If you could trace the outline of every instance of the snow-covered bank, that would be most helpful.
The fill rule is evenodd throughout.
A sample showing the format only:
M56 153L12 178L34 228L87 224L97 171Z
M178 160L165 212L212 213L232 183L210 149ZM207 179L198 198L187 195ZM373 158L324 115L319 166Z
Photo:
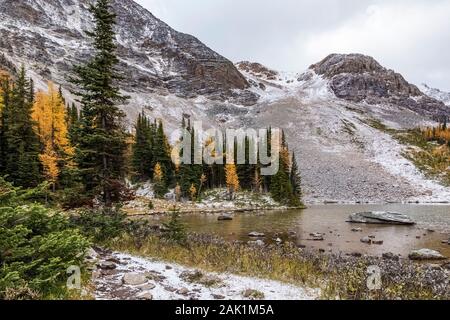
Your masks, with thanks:
M275 281L225 274L210 273L188 268L175 264L170 264L150 259L142 258L126 254L106 251L97 256L99 260L99 269L93 273L95 288L95 298L99 300L130 300L143 299L166 300L238 300L245 299L292 300L310 300L317 299L320 294L319 289L304 288Z

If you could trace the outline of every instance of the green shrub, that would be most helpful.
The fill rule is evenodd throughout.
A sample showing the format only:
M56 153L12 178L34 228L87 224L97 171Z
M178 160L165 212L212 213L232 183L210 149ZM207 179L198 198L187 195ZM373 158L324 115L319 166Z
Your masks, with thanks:
M186 229L184 225L180 220L179 211L177 210L172 210L171 215L171 217L168 223L164 223L163 226L163 237L168 240L179 244L183 244L186 242L187 236Z
M84 253L91 244L78 230L69 228L68 220L60 214L52 211L40 205L13 206L0 208L0 298L17 299L35 298L38 294L41 298L54 291L61 291L67 278L66 271L69 266L75 265L81 267L83 263Z
M86 209L79 211L78 215L72 216L70 220L73 227L79 228L84 235L90 238L97 243L103 243L120 236L126 231L127 225L126 218L127 218L126 214L118 208L104 208L102 209Z

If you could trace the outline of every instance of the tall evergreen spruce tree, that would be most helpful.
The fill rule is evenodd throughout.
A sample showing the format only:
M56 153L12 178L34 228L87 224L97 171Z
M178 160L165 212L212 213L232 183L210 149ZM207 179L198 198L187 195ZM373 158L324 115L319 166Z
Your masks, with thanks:
M165 134L163 124L160 120L157 125L156 131L154 134L154 138L152 148L153 163L155 166L158 162L162 169L165 181L167 185L172 184L174 177L174 166L171 157L171 149L168 140L167 136Z
M301 181L301 177L299 172L298 165L296 160L295 153L293 153L292 156L291 165L290 180L294 196L300 200L302 198Z
M0 92L0 176L4 175L5 171L6 163L7 147L5 134L6 130L6 115L5 111L8 107L9 103L10 91L10 84L9 80L7 77L0 79L1 83Z
M126 135L123 125L124 113L116 106L125 102L127 98L121 95L117 84L121 79L115 67L118 62L116 54L116 49L114 28L116 16L112 11L109 0L98 0L95 5L91 5L89 9L93 16L95 24L94 32L87 32L92 39L95 53L92 59L84 65L77 66L74 70L75 76L70 80L79 88L75 94L80 97L82 111L77 137L76 153L75 158L79 168L86 191L93 196L101 194L103 202L106 206L110 206L113 202L119 200L124 188L123 180L125 167Z
M40 146L39 139L35 131L35 124L32 119L32 112L34 96L33 82L27 79L24 67L22 67L10 93L3 99L8 102L4 106L2 114L4 141L4 174L6 174L11 182L18 186L27 187L36 187L41 181L39 155L40 151ZM6 92L10 92L8 88Z
M153 161L153 150L154 126L146 116L143 112L139 116L135 125L135 134L133 146L132 161L133 168L135 173L139 179L150 179L153 175L154 162Z

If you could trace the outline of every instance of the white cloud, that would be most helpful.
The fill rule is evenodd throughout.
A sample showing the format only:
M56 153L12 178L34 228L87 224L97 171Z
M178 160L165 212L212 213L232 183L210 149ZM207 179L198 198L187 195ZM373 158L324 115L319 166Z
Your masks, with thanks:
M280 0L276 1L248 0L136 0L157 16L179 31L193 34L212 48L233 61L244 60L257 61L277 69L293 71L301 71L331 53L341 53L358 52L373 56L382 64L404 74L407 79L415 83L426 82L434 86L450 91L450 62L448 58L450 50L450 0L307 0Z

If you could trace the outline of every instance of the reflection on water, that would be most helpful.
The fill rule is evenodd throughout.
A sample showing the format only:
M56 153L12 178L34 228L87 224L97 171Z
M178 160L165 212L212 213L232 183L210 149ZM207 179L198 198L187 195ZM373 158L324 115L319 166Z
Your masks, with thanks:
M249 241L248 233L254 231L266 233L266 242L278 237L284 240L296 241L300 245L336 252L359 252L364 254L379 255L385 252L392 252L406 257L412 249L428 248L441 251L444 255L450 257L450 245L441 243L443 239L449 239L450 229L450 206L393 205L329 205L313 206L304 210L281 212L270 212L255 214L235 214L233 221L217 221L217 215L193 215L182 217L189 230L201 233L216 234L226 239ZM398 226L350 224L346 222L350 213L365 211L391 211L407 214L418 223L416 227ZM366 236L374 236L378 240L384 240L384 245L369 245L361 243L360 239ZM324 241L309 241L310 233L317 232L325 234ZM363 232L352 232L352 228L361 228ZM427 228L436 231L431 233Z

